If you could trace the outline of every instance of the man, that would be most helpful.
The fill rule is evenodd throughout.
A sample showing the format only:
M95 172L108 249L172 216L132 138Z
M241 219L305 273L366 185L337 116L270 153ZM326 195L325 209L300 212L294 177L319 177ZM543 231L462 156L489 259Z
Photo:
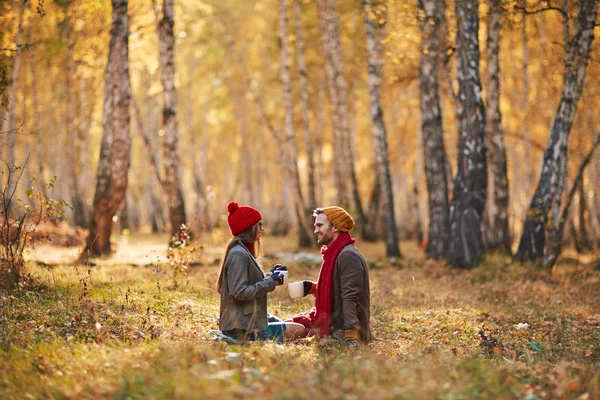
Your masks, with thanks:
M334 206L315 209L313 214L315 218L314 231L317 237L317 243L322 246L323 261L317 282L304 281L304 295L312 294L316 296L316 308L306 313L300 314L290 319L303 325L312 333L322 337L330 336L336 339L343 339L352 344L371 341L371 333L369 325L370 315L370 303L369 272L367 263L354 244L355 240L348 232L354 228L354 221L348 212L341 207Z

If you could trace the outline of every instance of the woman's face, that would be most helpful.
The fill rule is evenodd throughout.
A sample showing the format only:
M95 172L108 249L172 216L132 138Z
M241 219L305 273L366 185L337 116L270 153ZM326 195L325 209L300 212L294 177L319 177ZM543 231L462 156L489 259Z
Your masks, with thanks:
M264 230L262 220L258 222L255 236L254 241L259 241L261 237L261 235Z

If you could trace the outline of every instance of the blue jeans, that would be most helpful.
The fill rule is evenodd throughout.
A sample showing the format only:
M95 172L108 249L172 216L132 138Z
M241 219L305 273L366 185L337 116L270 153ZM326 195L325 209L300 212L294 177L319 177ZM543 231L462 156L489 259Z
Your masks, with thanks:
M226 331L223 331L224 334L234 339L242 341L262 341L271 340L280 343L284 341L286 329L286 323L282 321L278 318L268 313L268 328L262 331L249 331L241 329L234 329Z

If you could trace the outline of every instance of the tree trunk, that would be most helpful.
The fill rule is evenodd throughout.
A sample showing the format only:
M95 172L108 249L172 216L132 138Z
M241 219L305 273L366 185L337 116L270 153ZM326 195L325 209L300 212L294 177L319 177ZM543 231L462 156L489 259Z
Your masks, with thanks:
M426 254L433 259L445 259L448 251L450 226L449 221L448 179L446 171L447 159L444 142L442 120L442 115L439 96L439 70L442 54L441 44L443 39L445 1L423 0L419 5L425 13L425 17L421 25L421 40L419 77L421 121L421 128L428 195L429 222Z
M207 136L206 117L210 102L206 102L201 108L199 135L201 139L201 145L199 150L196 140L196 135L193 131L191 123L189 125L189 129L191 141L189 157L192 161L192 172L194 192L196 193L195 212L197 222L195 229L199 231L210 231L212 223L210 222L208 208L208 202L204 180L204 170L202 166L206 152L207 142L206 144ZM190 97L191 100L191 92Z
M66 106L66 142L64 148L65 157L69 173L64 177L68 188L67 192L70 197L71 204L74 208L73 213L73 219L76 226L86 226L87 222L85 216L85 206L81 197L79 186L79 175L81 171L80 157L79 157L81 149L77 131L75 124L75 119L73 82L76 75L76 69L74 57L75 38L74 31L74 10L75 4L71 3L66 6L65 13L67 51L66 54L65 72L66 78L65 94Z
M297 191L297 195L301 200L301 204L305 204L301 186L297 162L297 153L294 128L292 90L290 75L289 54L288 27L289 19L287 9L287 0L279 0L279 30L281 47L280 56L280 76L283 86L283 100L285 112L284 130L285 132L287 152L293 180L291 190ZM304 229L298 229L298 242L300 247L310 247L314 242ZM294 208L299 222L299 226L302 226L301 219L306 219L310 212L308 208L300 207L297 203Z
M369 213L367 223L362 225L361 228L362 239L368 242L376 242L379 238L377 226L381 218L382 210L382 191L379 179L379 174L376 174L374 185L371 194L368 207ZM377 171L377 165L372 168Z
M318 12L318 16L324 51L326 79L332 109L331 114L333 141L333 159L334 183L337 190L337 203L344 208L350 206L350 190L348 186L348 176L345 172L346 168L344 157L345 151L345 146L343 142L345 135L343 131L341 116L341 101L337 83L339 72L336 68L334 57L335 37L334 17L337 13L334 8L333 14L329 6L325 4L325 0L317 0Z
M577 30L573 38L567 45L567 53L565 59L565 68L563 76L563 91L550 135L549 142L544 152L541 175L527 213L523 231L516 257L520 261L539 261L543 259L544 266L549 269L555 262L554 255L559 244L558 226L560 207L564 186L566 167L568 138L573 122L578 102L582 92L584 79L594 34L594 28L597 12L598 0L582 0L577 20Z
M589 233L587 229L587 220L586 216L588 207L587 202L587 195L585 182L585 178L582 174L581 181L579 188L578 220L580 242L584 251L591 250L591 243Z
M308 74L304 54L304 40L301 15L301 6L299 0L294 0L294 13L296 44L296 55L300 79L302 120L303 132L307 163L307 172L308 176L307 189L307 211L301 217L307 219L307 223L310 227L313 222L310 210L317 207L316 192L315 164L314 147L312 143L312 137L310 129L309 112ZM310 247L314 242L313 235L309 235L301 228L299 240L301 247Z
M493 188L492 206L487 209L490 222L490 229L486 236L488 249L492 251L497 251L507 254L511 254L511 241L508 220L509 192L507 170L506 152L502 127L502 119L500 109L499 56L500 28L500 21L501 11L500 0L492 0L489 5L487 49L487 82L488 86L486 103L486 123L487 128L486 143L488 166Z
M335 74L335 78L334 82L337 93L340 128L340 133L339 142L341 159L336 160L340 163L340 169L344 178L350 181L350 190L351 200L356 212L356 216L359 224L364 224L366 219L359 193L356 173L355 160L355 156L352 144L349 125L348 98L348 91L342 49L340 27L340 19L336 8L336 4L335 0L328 0L329 29L331 45L331 53Z
M583 186L583 177L585 169L591 161L594 152L600 144L600 135L598 135L596 140L592 147L580 165L577 175L574 181L573 186L569 194L564 208L560 216L557 227L557 232L558 238L556 246L551 249L555 252L549 258L553 261L553 265L547 265L547 268L552 268L557 260L562 248L562 238L567 219L569 215L569 211L575 194L579 188ZM573 226L572 231L572 236L576 243L577 250L581 253L577 239L577 231Z
M17 99L20 73L21 59L21 50L17 50L14 54L10 76L8 91L9 104L8 105L8 118L3 120L2 133L8 136L8 147L3 151L7 152L3 155L8 164L9 170L13 170L17 164L16 161L17 120ZM14 8L19 7L18 12L17 32L15 42L18 45L22 44L23 38L23 25L25 2L14 1ZM7 193L14 193L16 190L16 174L9 174L7 178ZM9 197L7 210L9 214L11 212L13 196Z
M164 186L167 199L171 234L175 235L179 230L182 224L186 224L185 205L181 187L179 167L179 160L177 150L178 134L177 107L177 95L175 85L175 59L174 55L175 49L174 24L174 0L163 0L162 16L159 20L157 28L159 43L159 62L161 70L161 77L163 88L163 124L165 133L163 145L163 160L165 173Z
M36 168L35 171L36 175L35 176L38 182L38 189L44 198L48 198L46 189L44 152L43 143L43 134L39 122L41 115L39 107L39 103L37 79L37 68L35 53L31 53L29 57L30 62L29 66L31 89L31 98L32 104L31 123L32 130L34 155ZM32 31L32 26L30 25L28 33L28 40L31 44L34 39Z
M458 146L458 166L450 212L450 245L447 259L449 264L462 268L472 268L480 262L484 252L482 229L482 217L485 207L487 182L486 155L484 139L485 119L485 110L482 102L479 66L478 15L478 0L465 0L456 3L457 30L458 78L459 83L458 108L459 135Z
M314 147L313 149L310 127L309 114L309 103L308 76L304 53L304 37L302 25L300 0L294 0L294 15L296 43L296 55L300 80L301 98L302 122L307 161L308 182L307 199L308 205L313 208L317 207L316 193L315 174Z
M112 22L111 26L108 62L105 74L103 126L103 133L98 167L93 217L85 247L80 260L85 261L88 256L96 256L110 254L111 250L110 238L113 222L113 217L118 211L125 196L128 182L127 176L130 162L130 122L129 109L131 94L128 53L129 21L127 13L128 4L127 0L112 0Z
M88 92L86 89L86 81L81 73L79 79L79 123L77 126L77 132L79 143L76 147L78 153L75 155L78 157L80 169L78 175L79 198L82 200L80 206L80 211L82 215L78 225L84 228L89 228L90 220L90 211L84 199L88 198L91 194L88 183L92 178L91 174L88 169L81 166L88 166L90 157L89 152L89 137L90 127L92 120L92 115L95 108L89 105Z
M395 219L394 200L390 170L389 166L387 136L380 99L381 71L381 62L379 58L376 36L376 22L372 13L372 0L363 0L368 56L368 80L370 104L371 129L377 164L377 174L381 187L386 225L386 257L397 257L401 256Z
M530 89L528 70L529 59L528 54L528 43L527 20L527 15L525 11L527 0L521 0L523 8L522 17L522 72L524 89L522 97L523 101L521 110L524 114L524 136L525 140L524 159L525 178L523 187L526 188L533 184L533 177L531 151L531 133L530 124L529 101L529 95ZM498 0L494 0L496 3Z

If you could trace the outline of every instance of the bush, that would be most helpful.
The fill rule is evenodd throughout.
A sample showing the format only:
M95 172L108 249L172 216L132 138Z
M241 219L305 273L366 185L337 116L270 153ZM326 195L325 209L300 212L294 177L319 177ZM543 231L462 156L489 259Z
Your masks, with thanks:
M0 286L10 290L15 289L24 278L24 252L30 244L31 236L35 231L40 223L50 221L55 222L64 217L65 208L70 206L64 201L56 201L45 197L36 178L32 178L30 187L24 191L27 201L15 196L24 171L23 166L11 166L4 161L5 167L2 171L3 178L0 193ZM47 185L49 189L53 187L56 180L55 176Z

